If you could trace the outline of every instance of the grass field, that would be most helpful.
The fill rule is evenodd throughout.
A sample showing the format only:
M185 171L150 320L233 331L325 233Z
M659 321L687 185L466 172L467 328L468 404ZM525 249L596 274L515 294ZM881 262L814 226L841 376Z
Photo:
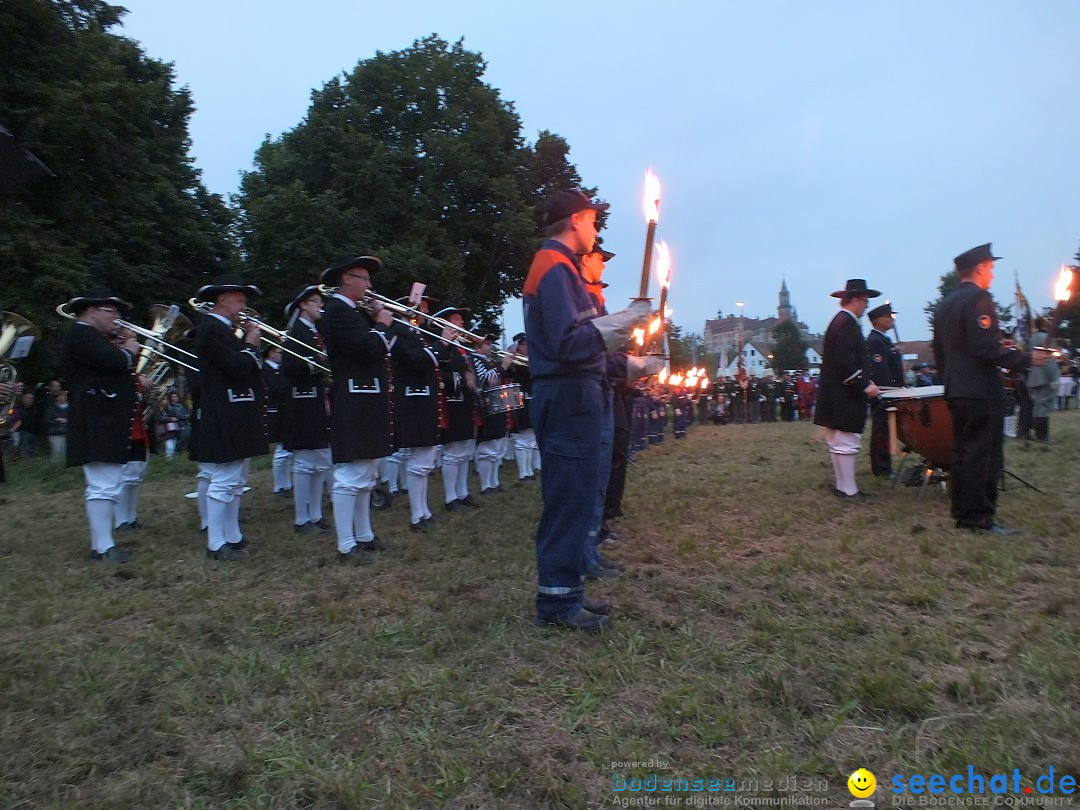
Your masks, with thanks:
M1080 777L1080 616L1076 585L1080 561L1080 413L1072 411L1052 417L1052 452L1006 445L1008 468L1046 490L1045 496L1010 483L1000 502L1000 518L1026 531L1019 539L976 536L951 528L945 493L898 487L870 478L866 454L859 461L860 480L881 502L847 510L828 490L832 467L811 426L802 423L692 428L689 439L649 449L630 473L621 543L609 553L629 563L628 577L590 590L616 603L614 630L587 636L532 627L533 533L539 509L539 483L513 487L470 516L452 516L427 535L410 534L404 499L374 517L380 538L399 545L368 569L339 566L331 536L314 539L291 534L291 503L272 497L268 461L257 463L246 505L250 561L228 565L205 560L193 502L181 496L195 486L190 462L154 460L141 503L136 561L121 567L90 563L79 472L19 462L2 488L0 671L0 807L67 806L497 808L602 807L629 795L613 791L613 776L735 779L743 795L803 795L790 781L810 782L831 807L847 806L846 775L863 765L878 775L877 807L889 806L887 779L894 773L1023 772L1025 786L1049 769ZM432 479L431 502L441 505L441 484Z

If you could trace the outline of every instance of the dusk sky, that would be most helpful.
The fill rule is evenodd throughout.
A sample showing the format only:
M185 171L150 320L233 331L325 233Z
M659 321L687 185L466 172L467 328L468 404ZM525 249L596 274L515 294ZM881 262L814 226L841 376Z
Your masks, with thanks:
M1014 270L1033 305L1050 305L1054 277L1080 246L1080 74L1075 55L1080 5L1074 2L640 2L543 4L504 2L365 2L254 0L128 0L124 33L142 43L149 56L175 63L178 84L190 86L197 109L191 122L194 158L210 191L231 195L265 135L278 136L304 118L312 90L376 52L401 49L431 32L484 54L488 82L516 106L527 140L547 128L565 137L582 178L613 206L604 245L618 254L609 267L609 307L618 309L638 289L645 231L640 195L644 171L651 166L664 186L658 237L667 240L674 260L670 304L675 322L696 333L719 310L732 314L741 299L748 317L773 316L783 276L800 317L815 332L823 332L837 305L829 295L851 277L864 277L899 309L898 330L904 340L929 338L923 307L957 253L991 240L999 261L993 292L1004 304L1012 301ZM505 324L512 334L521 324L520 306L510 303Z

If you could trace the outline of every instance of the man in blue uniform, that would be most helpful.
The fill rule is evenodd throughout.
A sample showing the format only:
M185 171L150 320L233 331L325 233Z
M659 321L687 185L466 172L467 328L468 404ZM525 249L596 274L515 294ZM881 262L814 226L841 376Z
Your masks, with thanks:
M896 312L891 308L891 302L887 301L869 312L867 316L873 327L866 339L870 360L870 378L879 388L903 386L903 372L901 356L886 333L894 325ZM870 454L872 473L877 476L890 478L892 473L887 411L885 402L878 398L872 405L871 450Z
M1018 530L994 522L999 482L1003 467L1004 388L1001 367L1023 372L1031 365L1043 365L1045 357L1034 358L1002 342L997 319L996 304L988 291L993 279L994 261L1000 258L992 256L991 243L986 243L957 256L953 262L962 283L940 302L935 312L933 344L937 367L944 383L946 400L953 423L953 450L949 487L956 526L1002 536L1019 534Z
M579 190L555 191L545 203L544 221L548 238L533 260L523 289L524 315L533 384L531 415L542 457L542 512L536 538L538 577L536 604L538 625L559 625L578 630L599 630L609 625L610 605L585 598L583 590L585 545L595 504L596 483L599 473L601 432L608 419L609 402L603 391L607 351L622 347L635 327L649 318L648 301L638 300L625 310L599 318L578 271L578 257L591 250L597 235L596 214L609 206L594 203Z

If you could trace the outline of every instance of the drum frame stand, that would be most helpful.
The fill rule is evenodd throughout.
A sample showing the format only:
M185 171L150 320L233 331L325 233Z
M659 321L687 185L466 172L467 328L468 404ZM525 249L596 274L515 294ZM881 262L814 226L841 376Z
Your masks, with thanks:
M1006 491L1006 475L1011 477L1017 481L1040 494L1046 494L1045 492L1018 475L1003 467L1000 479L999 491Z
M924 495L928 485L936 476L943 485L946 478L946 471L942 468L925 464L925 471L922 476L922 480L917 498L921 499ZM911 447L904 446L901 451L901 460L898 468L892 477L892 486L895 487L899 481L908 457L913 451Z

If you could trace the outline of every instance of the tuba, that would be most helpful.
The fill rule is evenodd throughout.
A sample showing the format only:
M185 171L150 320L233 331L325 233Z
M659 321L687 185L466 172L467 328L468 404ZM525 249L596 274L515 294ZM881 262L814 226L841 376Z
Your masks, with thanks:
M32 340L39 336L39 330L34 324L22 316L12 312L2 311L0 315L0 383L12 383L11 393L0 396L0 427L4 427L8 422L13 411L16 398L14 383L18 382L18 373L13 361L24 356L29 347L19 348L25 345L19 343L20 339L28 337Z

